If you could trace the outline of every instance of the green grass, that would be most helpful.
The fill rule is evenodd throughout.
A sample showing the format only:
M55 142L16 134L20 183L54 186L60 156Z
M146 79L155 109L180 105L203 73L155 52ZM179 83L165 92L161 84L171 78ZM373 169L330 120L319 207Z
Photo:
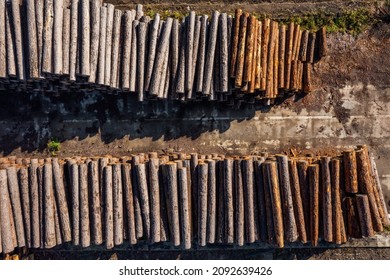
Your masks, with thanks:
M51 139L47 144L47 148L51 156L57 156L58 152L60 151L61 145L59 141L55 139Z

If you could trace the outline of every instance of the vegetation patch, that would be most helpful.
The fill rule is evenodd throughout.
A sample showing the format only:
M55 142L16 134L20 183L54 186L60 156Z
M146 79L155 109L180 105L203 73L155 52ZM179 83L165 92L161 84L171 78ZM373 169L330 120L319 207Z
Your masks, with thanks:
M56 139L52 139L47 143L47 147L48 151L52 157L57 156L59 151L60 151L61 146L60 142Z

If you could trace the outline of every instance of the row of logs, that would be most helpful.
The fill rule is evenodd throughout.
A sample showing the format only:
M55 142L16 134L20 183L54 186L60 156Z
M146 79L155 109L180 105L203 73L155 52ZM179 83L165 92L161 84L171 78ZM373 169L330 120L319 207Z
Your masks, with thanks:
M262 241L281 248L289 242L309 243L315 247L320 240L336 244L346 243L349 238L369 237L383 230L383 225L389 225L389 219L375 164L366 147L362 146L354 150L346 150L338 156L304 157L289 157L281 154L271 155L232 157L216 154L206 155L175 153L167 155L159 155L154 152L119 158L108 157L92 158L79 157L59 159L0 158L0 252L9 253L17 247L38 248L50 248L67 242L84 247L104 244L105 248L110 249L126 242L134 246L140 239L152 244L163 242L186 249L215 243L243 245Z
M299 25L291 23L287 26L268 19L260 21L253 16L238 9L234 17L214 10L210 18L206 15L198 16L192 11L182 20L168 18L163 21L157 13L153 19L144 15L141 4L134 9L125 11L117 9L111 4L102 4L101 0L0 0L0 89L29 91L62 92L73 90L94 90L114 92L121 91L134 93L139 101L151 99L193 100L200 99L227 101L238 99L248 99L254 102L254 98L269 100L278 96L278 92L311 92L311 70L316 48L319 59L326 54L326 38L325 29L321 29L317 35L301 29Z

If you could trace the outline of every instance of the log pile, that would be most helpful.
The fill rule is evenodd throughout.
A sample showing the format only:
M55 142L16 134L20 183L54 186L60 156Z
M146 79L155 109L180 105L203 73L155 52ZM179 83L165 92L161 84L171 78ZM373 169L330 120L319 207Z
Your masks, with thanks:
M112 157L85 157L36 159L9 157L0 159L0 253L11 253L16 247L39 248L51 248L64 243L85 247L102 244L107 250L125 243L135 245L142 240L151 244L164 243L185 249L212 244L234 244L241 246L258 242L268 243L280 248L289 243L298 242L315 246L320 242L343 244L350 238L370 237L390 223L374 160L369 154L366 146L360 146L332 157L318 156L289 157L281 154L273 155L266 153L254 156L229 157L218 154L209 155L174 153L169 154L143 153L120 158Z
M193 100L205 100L226 102L231 105L241 101L254 102L258 99L270 104L277 97L303 92L307 93L312 90L311 74L312 64L327 53L327 47L325 29L318 30L317 34L301 29L299 25L291 23L287 26L269 19L259 20L254 16L239 10L232 16L214 11L210 17L206 15L199 16L192 11L182 20L168 18L163 21L157 13L153 19L143 13L142 5L136 5L135 10L118 10L111 4L103 4L101 0L0 0L0 90L56 93L75 91L127 92L136 96L139 101L165 99L186 101Z

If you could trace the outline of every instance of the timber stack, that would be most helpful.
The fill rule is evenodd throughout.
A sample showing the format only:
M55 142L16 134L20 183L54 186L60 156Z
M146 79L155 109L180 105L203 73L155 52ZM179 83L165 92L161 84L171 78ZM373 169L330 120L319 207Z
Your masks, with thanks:
M300 29L299 25L292 23L285 25L269 19L260 20L246 12L238 9L233 16L215 11L210 15L198 15L193 11L181 20L170 18L162 19L158 13L152 18L144 14L142 5L137 5L131 10L118 10L111 4L103 4L101 0L0 0L0 90L11 91L54 93L95 91L113 93L125 92L136 96L139 101L168 99L184 101L199 100L218 101L233 105L243 101L251 103L259 101L270 105L276 98L298 93L309 93L312 89L312 65L327 54L326 32L324 28L315 33Z
M42 159L9 157L0 159L0 252L8 253L19 247L48 249L66 243L85 248L94 245L100 245L107 249L122 245L134 246L138 243L161 244L187 249L215 244L240 246L256 243L265 243L281 248L294 242L316 247L320 242L340 245L352 238L372 237L390 223L375 163L366 146L359 146L332 156L295 156L263 154L250 156L227 156L219 154L206 155L177 153L159 154L155 152L135 154L124 157L96 157L48 158Z

